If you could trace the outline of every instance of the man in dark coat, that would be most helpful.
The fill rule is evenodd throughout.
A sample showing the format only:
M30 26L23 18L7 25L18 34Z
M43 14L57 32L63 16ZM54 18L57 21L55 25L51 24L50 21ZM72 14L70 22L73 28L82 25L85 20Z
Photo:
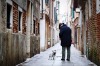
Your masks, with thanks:
M59 24L60 30L59 36L61 41L62 51L62 59L60 60L65 60L65 50L67 47L67 60L70 61L70 48L72 39L71 38L71 30L68 26L63 23L61 24Z

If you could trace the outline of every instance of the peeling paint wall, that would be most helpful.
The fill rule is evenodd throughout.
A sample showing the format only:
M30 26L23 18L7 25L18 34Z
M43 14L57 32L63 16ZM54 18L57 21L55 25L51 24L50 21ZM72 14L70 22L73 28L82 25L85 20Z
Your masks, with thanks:
M5 32L6 28L6 0L0 0L0 32Z
M26 35L26 30L28 25L27 25L27 22L28 22L28 24L30 24L29 22L31 21L29 20L29 22L26 19L29 18L30 19L30 16L27 16L32 13L30 13L28 14L26 9L27 9L27 4L26 3L27 3L27 0L8 0L8 1L12 1L12 4L10 4L12 6L13 9L13 16L12 17L13 17L12 23L14 23L12 24L13 27L12 29L7 29L7 21L6 21L7 19L6 18L7 17L7 14L6 13L7 13L6 7L7 7L7 4L8 2L6 2L6 0L0 0L0 66L15 66L16 64L18 64L26 60L27 57L28 57L27 50L28 50L28 48L27 47L29 47L29 52L32 53L31 55L31 58L33 55L32 55L33 53L36 54L40 52L40 49L39 48L40 48L40 38L37 36L34 37L34 36L31 37L29 34L29 39L31 39L31 43L30 43L30 40L29 40L29 42L27 42L27 35ZM18 7L20 7L22 9L23 12L22 12L22 28L23 28L22 33L19 33L19 31L18 31L18 20L19 18L18 18L19 16L18 16ZM33 47L35 47L34 51L33 50L32 51L30 51L30 44L33 46L32 49L33 49ZM38 23L39 23L39 20L40 18L38 18ZM29 44L29 46L27 46ZM25 1L23 2L23 1ZM39 12L38 13L39 14ZM39 17L39 15L38 16ZM38 10L39 11L39 10ZM30 26L29 26L30 27ZM30 32L29 32L30 33ZM33 42L32 42L33 41ZM38 44L38 45L37 45Z
M25 46L27 45L26 42L26 36L21 34L11 34L10 30L8 33L0 33L0 66L15 66L17 64L22 62L26 60L26 55L27 57L26 51L27 47Z

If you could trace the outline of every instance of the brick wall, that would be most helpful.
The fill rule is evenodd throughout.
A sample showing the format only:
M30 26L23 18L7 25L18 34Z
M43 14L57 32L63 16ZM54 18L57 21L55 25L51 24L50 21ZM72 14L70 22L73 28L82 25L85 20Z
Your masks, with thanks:
M87 44L88 48L87 46L88 52L88 57L91 61L95 63L99 66L100 66L99 62L100 64L100 41L99 43L100 39L100 14L96 14L96 0L92 0L92 14L91 18L88 19L87 24L87 40L88 46Z
M98 14L97 15L97 23L96 21L97 25L96 23L97 29L96 27L97 31L96 29L96 33L97 37L96 35L97 40L96 38L97 42L96 41L97 45L97 52L98 58L97 56L98 60L98 65L100 62L100 13ZM100 66L100 65L99 64L99 66Z
M23 14L22 19L23 17L22 26L22 33L25 34L26 34L26 11L24 11Z
M17 4L13 2L13 32L16 33L18 32L18 5Z
M98 14L97 15L97 36L98 40L97 38L98 42L100 39L100 13Z
M18 33L18 6L14 1L13 3L13 31L14 33ZM23 12L22 19L22 33L25 34L26 34L26 11L23 10L22 14Z

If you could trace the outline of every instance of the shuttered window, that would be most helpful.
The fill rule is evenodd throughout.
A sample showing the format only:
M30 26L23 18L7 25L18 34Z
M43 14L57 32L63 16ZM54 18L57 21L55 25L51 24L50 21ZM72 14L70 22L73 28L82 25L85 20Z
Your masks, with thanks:
M56 24L57 22L57 16L56 7L54 7L54 18Z
M19 11L19 16L18 21L19 19L18 28L20 32L22 30L21 26L22 28L22 12Z
M11 23L12 19L11 21L12 17L12 6L11 5L7 3L7 28L10 29L11 27Z

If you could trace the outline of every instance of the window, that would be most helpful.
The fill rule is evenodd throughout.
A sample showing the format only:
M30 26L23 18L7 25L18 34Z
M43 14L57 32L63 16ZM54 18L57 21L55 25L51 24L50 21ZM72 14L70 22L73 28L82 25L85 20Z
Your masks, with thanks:
M11 21L12 17L12 6L11 5L7 3L7 28L10 29L11 27L11 23L12 19Z
M39 24L38 22L38 35L39 33L39 28L40 30Z
M71 9L71 15L73 19L75 14L74 13L74 8Z
M96 0L96 12L97 14L100 13L100 0Z
M48 5L49 1L50 0L45 0L46 5Z
M54 7L54 18L56 24L57 22L57 16L56 7Z
M18 22L18 28L20 32L22 29L22 13L23 12L19 11L19 15Z
M34 24L33 28L34 26L34 32L33 32L35 35L35 26L36 22L35 19L33 24Z
M30 24L31 24L30 27L30 31L32 35L33 33L33 23L32 20Z
M19 6L18 9L19 10L18 13L18 30L22 32L22 10Z

